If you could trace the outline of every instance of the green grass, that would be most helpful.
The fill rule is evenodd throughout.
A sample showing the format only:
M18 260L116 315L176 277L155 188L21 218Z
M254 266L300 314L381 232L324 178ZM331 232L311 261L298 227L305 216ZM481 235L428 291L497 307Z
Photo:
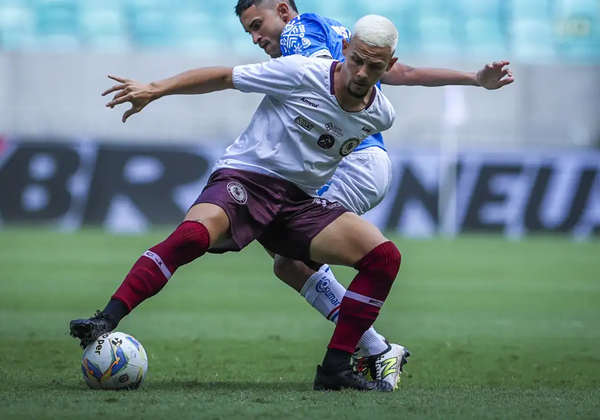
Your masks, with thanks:
M135 259L148 247L163 239L165 231L139 237L113 237L93 230L71 235L26 229L14 229L0 232L0 419L84 418L163 419L280 419L452 419L479 418L600 419L600 242L574 243L564 239L541 238L512 243L496 238L465 237L456 241L396 241L403 253L402 271L375 327L391 340L406 345L413 353L400 390L392 395L353 392L317 393L311 390L316 364L320 363L333 328L298 295L273 277L268 256L254 246L237 255L209 256L180 270L160 295L143 304L118 327L142 341L150 357L146 388L132 392L89 391L80 375L80 348L67 334L68 321L102 308ZM342 283L349 283L352 271L336 268Z

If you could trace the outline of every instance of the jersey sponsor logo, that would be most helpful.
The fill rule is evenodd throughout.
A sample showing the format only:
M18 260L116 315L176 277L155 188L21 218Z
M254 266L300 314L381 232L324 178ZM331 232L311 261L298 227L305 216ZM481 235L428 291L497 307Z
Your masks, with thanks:
M321 279L317 284L314 289L319 293L323 294L329 301L332 305L336 306L341 304L341 301L339 301L333 292L329 287L329 284L332 282L328 279Z
M316 103L311 101L306 98L302 97L304 98L301 98L301 101L311 106L311 107L318 108L319 106L320 105Z
M315 288L318 293L322 293L329 289L329 285L331 281L328 279L322 279L321 281L320 279L315 287Z
M342 26L338 25L331 25L331 27L336 33L342 37L347 40L350 40L351 34L351 32L346 28Z
M318 140L317 142L318 146L324 149L330 149L334 146L335 142L335 138L332 135L328 134L323 134Z
M244 186L238 182L233 181L227 184L227 189L231 197L239 204L246 204L248 196L246 190Z
M344 142L341 147L339 152L342 157L348 156L360 143L360 140L356 138L352 138Z
M301 116L298 116L294 121L296 124L308 131L312 131L315 126L315 125Z
M325 129L329 132L334 132L332 133L338 136L341 137L343 136L343 132L341 128L338 127L332 123L329 123L325 125Z

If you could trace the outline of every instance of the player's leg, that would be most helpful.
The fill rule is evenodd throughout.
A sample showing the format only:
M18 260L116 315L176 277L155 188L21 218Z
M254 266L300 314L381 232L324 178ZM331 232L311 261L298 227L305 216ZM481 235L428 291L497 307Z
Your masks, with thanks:
M302 295L308 303L324 317L335 324L338 318L340 305L346 291L345 287L338 281L330 267L326 264L321 265L318 270L308 267L305 263L276 255L274 261L274 272L276 276ZM358 346L360 357L368 357L379 356L396 347L389 344L372 326L361 338Z
M146 251L135 263L105 308L90 319L75 320L70 322L71 336L81 339L81 346L84 348L104 333L114 330L122 319L141 303L160 292L178 268L204 255L210 246L218 242L229 231L229 219L224 210L216 205L207 203L202 203L194 206L190 209L184 220L165 240Z
M374 207L382 201L390 187L392 174L392 166L386 152L376 146L353 153L342 160L329 183L319 191L319 196L330 202L339 202L346 209L358 215L362 215ZM335 323L337 322L339 306L346 291L345 287L339 282L327 264L319 267L309 267L301 262L277 256L274 262L274 272L276 276L300 293L307 301L311 305L327 319ZM363 336L359 344L359 352L361 356L378 356L391 349L384 337L371 328Z
M345 213L330 224L314 237L310 246L310 259L318 261L324 261L331 264L350 266L357 269L358 273L350 285L341 303L338 322L322 365L318 370L315 385L315 389L336 389L347 386L352 387L356 384L348 369L355 348L361 337L373 324L390 291L399 269L401 260L400 253L394 244L386 239L376 227L352 213ZM385 391L394 390L389 383L382 381L373 381L375 389Z
M384 198L390 188L392 180L392 165L387 153L378 147L371 147L353 153L343 159L331 180L318 194L327 201L341 203L343 207L360 216L377 206ZM337 280L333 272L328 265L323 265L318 272L308 279L303 290L303 295L310 301L327 303L331 301L330 297L334 294L336 302L341 302L346 290ZM359 343L357 354L364 357L379 356L390 351L392 347L387 342L374 328L370 328L364 334ZM336 303L337 308L329 308L330 320L337 322L339 303ZM322 280L330 282L328 287L322 287ZM394 387L397 381L397 376L394 381Z
M360 216L376 206L382 201L390 187L392 176L392 164L386 152L378 147L372 147L358 152L354 152L343 160L329 183L320 190L319 195L328 201L341 203L345 208ZM332 270L326 264L315 270L309 268L306 264L276 255L274 265L276 276L300 293L307 301L312 306L328 320L337 323L340 305L346 291L345 287L337 280ZM384 379L396 389L400 378L400 374L410 352L401 345L390 343L372 327L364 333L359 342L358 349L353 360L355 367L363 376L375 379Z
M223 169L212 174L207 185L187 214L183 223L164 241L148 250L138 259L129 273L104 310L93 318L71 321L71 335L80 339L83 347L92 342L103 333L112 330L118 325L119 321L142 302L160 291L179 267L188 263L205 254L210 248L211 252L239 251L259 236L262 232L273 220L277 206L264 205L273 194L269 188L270 178L241 171ZM252 186L247 190L245 184Z
M393 174L392 164L386 151L378 147L370 147L353 153L344 158L331 184L323 192L321 196L329 201L339 201L348 209L360 216L379 205L391 187ZM364 333L359 342L358 350L353 357L353 363L357 371L367 378L380 379L389 382L394 388L398 387L403 366L407 363L410 352L404 347L398 344L390 343L372 327Z

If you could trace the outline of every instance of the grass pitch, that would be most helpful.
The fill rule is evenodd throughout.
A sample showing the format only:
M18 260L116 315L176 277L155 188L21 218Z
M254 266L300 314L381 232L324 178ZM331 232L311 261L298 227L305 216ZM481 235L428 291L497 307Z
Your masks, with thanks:
M402 343L413 352L399 391L391 395L352 392L318 393L311 390L316 365L320 363L333 328L298 295L273 277L268 256L255 245L239 254L207 257L181 269L159 296L147 301L118 327L140 339L150 356L146 388L132 392L90 391L83 382L79 365L81 351L67 333L69 319L91 315L103 307L134 261L145 249L163 239L167 231L136 237L113 237L94 230L70 235L30 229L14 229L0 232L0 419L72 419L195 419L454 419L479 418L600 419L600 242L574 243L564 239L543 238L511 243L497 238L467 237L452 242L396 240L403 254L402 271L375 327L392 341ZM335 269L341 281L347 285L352 276L351 270Z

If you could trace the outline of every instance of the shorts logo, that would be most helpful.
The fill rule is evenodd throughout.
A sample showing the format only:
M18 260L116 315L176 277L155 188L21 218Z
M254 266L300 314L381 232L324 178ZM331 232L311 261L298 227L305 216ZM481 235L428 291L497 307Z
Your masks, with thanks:
M314 203L321 206L326 209L333 209L342 207L341 203L337 202L331 202L327 200L320 198L314 198L313 203Z
M324 134L319 138L318 143L317 141L318 146L324 149L330 149L334 146L335 142L335 138L332 136L328 134Z
M360 143L360 140L356 138L352 138L343 143L341 147L339 152L342 157L348 156Z
M372 133L372 130L366 127L364 127L363 126L362 131L365 133L369 135L373 134Z
M246 204L248 196L247 197L247 192L244 186L238 182L234 181L227 184L227 189L231 197L239 204Z
M310 131L314 128L314 124L310 122L304 118L300 116L298 116L294 121L296 124L308 131Z

